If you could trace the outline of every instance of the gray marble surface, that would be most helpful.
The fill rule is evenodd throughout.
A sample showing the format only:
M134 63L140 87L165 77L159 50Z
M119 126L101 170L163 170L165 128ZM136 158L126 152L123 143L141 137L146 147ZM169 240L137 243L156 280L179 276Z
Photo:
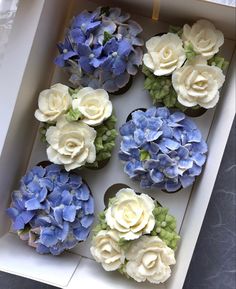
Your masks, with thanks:
M213 192L206 215L192 260L183 289L236 289L236 198L236 119L235 119L227 145ZM54 287L19 277L0 272L0 289L53 289Z

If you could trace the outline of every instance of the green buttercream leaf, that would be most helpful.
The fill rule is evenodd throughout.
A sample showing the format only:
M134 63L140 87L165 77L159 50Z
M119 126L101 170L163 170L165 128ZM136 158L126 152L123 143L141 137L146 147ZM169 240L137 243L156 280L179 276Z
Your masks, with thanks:
M106 31L104 32L104 36L103 45L105 45L113 36L111 34Z
M168 107L169 108L178 108L183 111L187 109L179 103L177 99L177 94L172 84L171 76L156 76L151 72L146 68L148 67L143 66L143 72L145 73L146 77L145 81L144 82L144 88L148 90L152 98L154 106L160 103L161 103Z
M101 6L100 15L106 14L105 15L105 16L109 16L110 12L110 7L108 6L103 6L102 8Z
M130 244L130 240L126 240L122 238L120 240L119 238L118 245L125 250L127 250L129 248Z
M186 43L184 47L185 53L188 60L192 60L195 56L196 58L197 53L194 51L193 46L191 43Z
M211 65L219 67L219 68L225 72L227 70L229 63L229 62L224 59L225 58L221 56L217 54L215 55L209 60L208 59L208 64Z
M170 25L169 27L169 31L170 33L174 33L178 35L179 36L181 36L183 33L183 28L182 27Z
M98 214L98 224L94 227L93 232L95 237L101 230L105 230L109 229L109 226L107 225L105 217L106 211L104 211Z
M40 136L40 140L45 143L47 143L46 139L46 135L47 129L51 126L53 126L53 124L45 123L41 123L41 127L39 129Z
M81 112L77 109L73 110L71 107L66 115L66 117L67 121L71 122L79 120L82 116Z
M148 151L142 149L141 151L140 149L140 160L142 161L150 159L151 157Z
M154 210L153 209L153 214L155 218L155 226L152 232L151 233L152 236L157 236L163 240L167 245L168 246L174 250L176 250L178 245L178 241L180 240L180 236L177 234L176 229L176 219L172 216L168 214L168 209L162 207L158 205L157 204Z
M80 88L76 88L76 89L69 88L68 90L70 95L72 98L76 98L76 94L79 92Z

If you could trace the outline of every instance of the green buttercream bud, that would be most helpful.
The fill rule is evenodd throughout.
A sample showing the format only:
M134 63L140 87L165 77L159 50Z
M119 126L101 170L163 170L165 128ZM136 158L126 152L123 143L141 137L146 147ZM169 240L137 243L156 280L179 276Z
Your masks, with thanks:
M164 220L161 224L161 227L166 227L167 224Z
M217 54L215 55L209 60L208 59L208 64L213 66L217 66L218 67L225 72L227 70L229 63L229 62L224 59L225 58L221 56Z
M188 42L188 43L185 44L184 48L186 56L188 60L192 60L197 54L194 50L194 49L192 44Z
M106 135L103 135L102 140L105 141L108 139Z
M150 159L151 157L148 151L142 149L141 151L140 149L140 160L142 161Z
M95 163L91 164L87 164L88 167L98 167L99 163L97 162L101 162L110 158L111 156L112 149L113 149L115 145L115 141L117 134L117 132L115 128L116 122L116 118L113 114L111 117L107 119L104 123L99 126L95 127L97 134L95 141L96 153L96 166Z
M174 250L176 250L178 243L178 241L180 238L176 231L176 219L172 216L168 214L168 209L156 205L156 206L153 211L153 214L155 218L155 225L154 229L151 233L151 235L155 235L156 232L157 236L161 238L168 246Z
M95 140L95 144L96 150L97 152L103 149L103 141L102 137L97 137Z
M159 227L156 228L156 233L160 234L159 233L161 232L161 228Z
M73 110L71 107L70 109L66 115L66 117L67 121L71 122L79 120L82 116L81 112L77 109Z

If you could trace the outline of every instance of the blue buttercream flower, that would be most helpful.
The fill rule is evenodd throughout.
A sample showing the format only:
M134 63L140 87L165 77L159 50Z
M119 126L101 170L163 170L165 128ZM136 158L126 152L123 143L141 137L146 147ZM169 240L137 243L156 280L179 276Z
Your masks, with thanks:
M130 15L126 13L122 13L120 8L115 8L99 7L93 12L84 11L73 19L70 28L67 29L64 42L58 44L60 55L56 57L55 62L58 66L66 68L70 75L69 80L76 86L89 86L93 88L103 88L111 92L115 92L127 84L131 75L135 75L142 62L143 52L141 48L143 41L138 37L142 30L141 26L134 21L130 20Z
M99 11L89 12L85 10L86 11L81 12L78 16L74 17L71 26L72 29L79 29L86 35L87 35L97 28L101 23L101 21L99 19Z
M58 255L64 251L73 248L78 242L87 240L94 218L94 203L93 198L88 187L83 181L81 177L73 173L69 173L64 170L58 165L50 165L46 167L37 166L31 169L21 180L19 190L13 192L11 207L6 210L12 220L14 231L17 231L21 239L28 241L29 245L35 247L37 252L41 254L50 253L54 255Z
M156 187L169 192L173 192L192 185L195 180L196 176L200 175L203 166L206 160L207 145L202 137L201 133L193 121L186 117L184 113L178 112L171 113L166 107L157 108L153 107L144 112L139 110L132 113L132 119L123 125L120 129L120 133L122 137L120 148L119 157L125 164L124 171L133 179L140 182L141 188L147 188Z

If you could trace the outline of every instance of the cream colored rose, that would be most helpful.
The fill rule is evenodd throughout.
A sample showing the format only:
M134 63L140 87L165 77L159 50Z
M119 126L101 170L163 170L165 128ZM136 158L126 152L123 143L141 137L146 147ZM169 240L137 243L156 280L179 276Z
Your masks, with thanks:
M54 85L49 89L47 89L41 92L38 99L38 107L39 107L35 112L35 116L39 121L44 122L52 122L50 123L56 122L59 116L60 116L65 112L68 110L71 105L71 98L68 91L68 86L58 83Z
M46 139L50 146L48 147L47 151L48 159L52 162L56 164L63 164L66 170L68 171L82 166L86 163L93 163L96 158L96 151L94 143L96 136L96 132L93 128L82 122L67 122L63 115L57 122L56 126L52 126L47 130L46 135Z
M219 51L219 47L224 43L224 36L222 32L216 29L214 25L210 22L207 20L198 20L196 23L195 22L191 28L188 24L184 24L182 38L186 44L191 43L195 52L200 55L207 59L211 58Z
M222 86L224 82L225 77L220 68L213 66L207 65L207 61L202 57L198 56L193 62L188 62L182 67L175 71L172 75L172 83L174 88L177 93L178 97L178 101L183 105L187 107L192 107L198 105L207 109L214 107L217 103L219 99L219 90Z
M142 236L141 238L133 242L128 250L126 254L126 258L128 261L126 265L126 273L138 282L143 282L147 280L152 283L158 284L165 282L169 278L171 274L171 270L170 265L174 265L176 263L174 253L174 251L165 244L159 237L155 236Z
M119 232L120 238L127 240L133 240L139 238L142 234L146 234L150 233L153 229L155 224L155 220L152 212L155 206L154 202L149 196L145 194L138 195L131 189L125 188L120 190L117 194L115 198L111 203L106 212L106 221L110 228L115 230Z
M183 47L183 43L181 39L178 35L172 33L168 33L161 36L157 36L153 37L146 42L146 46L148 53L144 54L143 61L145 66L149 68L154 74L158 76L167 75L171 74L174 70L182 66L186 58L185 52Z
M125 257L124 252L118 244L119 238L119 237L116 231L112 230L102 230L93 238L92 242L92 246L90 249L92 255L95 259L98 262L102 264L103 268L107 271L113 271L119 269L122 264L124 264Z
M84 117L82 120L85 123L89 125L94 126L101 124L102 122L110 117L112 113L112 104L110 100L109 101L109 96L107 92L103 89L95 89L88 87L84 87L86 88L82 88L77 94L76 97L72 102L72 106L74 110L77 109L81 112Z

